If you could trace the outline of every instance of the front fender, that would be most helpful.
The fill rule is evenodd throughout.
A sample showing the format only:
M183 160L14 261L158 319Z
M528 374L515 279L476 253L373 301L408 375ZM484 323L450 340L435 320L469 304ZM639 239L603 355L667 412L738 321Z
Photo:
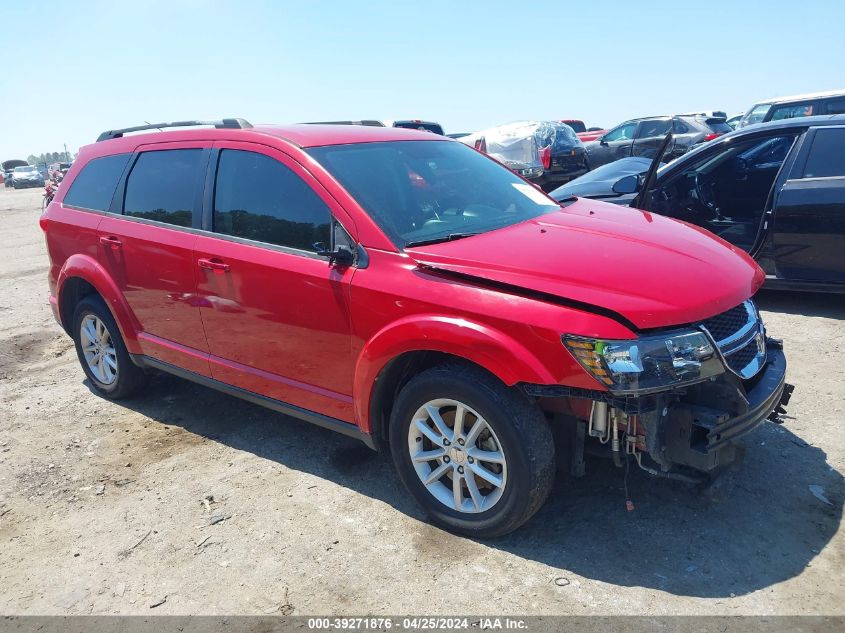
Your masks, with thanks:
M137 337L141 327L119 288L103 266L92 257L84 254L74 254L65 261L57 277L56 288L56 294L58 305L63 306L63 293L70 279L77 278L84 280L96 289L109 307L117 323L128 351L133 354L140 354L141 350ZM69 316L63 317L62 325L67 330L70 324L64 322Z
M463 358L484 368L496 376L506 385L513 385L519 382L530 382L540 384L553 384L555 380L551 372L526 348L508 335L487 326L460 318L438 315L414 315L394 322L382 329L366 343L357 360L353 386L353 396L356 421L364 432L371 432L370 408L375 382L380 373L391 360L407 352L422 351L440 352Z

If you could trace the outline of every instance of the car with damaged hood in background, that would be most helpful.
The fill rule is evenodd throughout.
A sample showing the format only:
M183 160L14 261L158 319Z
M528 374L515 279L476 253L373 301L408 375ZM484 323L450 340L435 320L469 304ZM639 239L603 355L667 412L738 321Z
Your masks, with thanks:
M459 141L491 156L527 180L536 184L547 192L587 172L588 168L584 145L570 126L556 121L523 121L495 127L461 137Z

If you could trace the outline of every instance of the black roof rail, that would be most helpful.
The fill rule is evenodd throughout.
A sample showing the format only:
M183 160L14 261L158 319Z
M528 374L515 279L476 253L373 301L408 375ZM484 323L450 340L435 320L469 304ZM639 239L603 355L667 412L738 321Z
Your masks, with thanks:
M254 127L249 122L242 118L223 118L225 119L214 121L205 121L195 120L149 124L119 129L105 131L98 136L97 142L121 137L126 133L148 130L176 127L207 126L213 126L218 129L245 129Z

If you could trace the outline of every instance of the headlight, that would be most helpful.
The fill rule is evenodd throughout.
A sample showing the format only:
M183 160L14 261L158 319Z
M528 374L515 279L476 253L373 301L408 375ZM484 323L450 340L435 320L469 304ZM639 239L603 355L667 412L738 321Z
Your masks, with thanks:
M644 337L633 340L603 340L564 336L563 343L586 370L613 393L624 394L640 394L699 382L724 372L724 366L709 339L702 331L679 331L678 332Z

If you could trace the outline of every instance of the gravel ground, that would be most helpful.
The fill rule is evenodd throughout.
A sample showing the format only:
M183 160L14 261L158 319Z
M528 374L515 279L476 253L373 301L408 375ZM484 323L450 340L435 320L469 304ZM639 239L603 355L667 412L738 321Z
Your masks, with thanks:
M47 302L47 256L38 223L40 191L0 189L0 401L0 614L326 614L738 614L845 614L845 539L842 532L845 382L841 353L845 352L845 296L762 293L758 299L771 334L784 339L795 391L785 425L766 424L748 437L748 453L735 490L723 503L705 503L688 487L632 472L628 484L637 510L626 513L621 472L606 462L588 462L588 478L575 482L560 478L547 505L527 526L507 538L486 542L458 538L428 525L400 488L387 456L378 455L351 440L169 376L155 376L144 396L116 404L97 397L87 387L71 343L52 318Z

